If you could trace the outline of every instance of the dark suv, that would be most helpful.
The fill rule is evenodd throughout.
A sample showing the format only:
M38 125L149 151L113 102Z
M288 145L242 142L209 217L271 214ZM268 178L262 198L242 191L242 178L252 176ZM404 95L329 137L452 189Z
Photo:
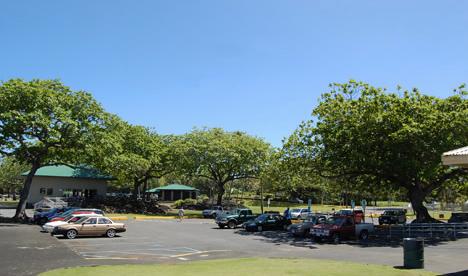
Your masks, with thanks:
M452 215L450 219L447 221L450 223L461 223L468 222L468 212L458 212L456 213L452 213Z
M379 223L380 225L387 224L402 224L406 223L406 210L404 209L391 209L389 210L385 210L381 216L379 218Z

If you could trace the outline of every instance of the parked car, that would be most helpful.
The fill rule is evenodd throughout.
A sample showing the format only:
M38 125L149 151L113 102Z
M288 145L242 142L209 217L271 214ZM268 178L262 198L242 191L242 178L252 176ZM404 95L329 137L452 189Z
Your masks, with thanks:
M216 223L218 224L219 228L223 228L227 226L228 228L233 229L237 226L242 224L243 223L255 218L256 217L252 212L250 209L235 209L229 212L224 212L216 217Z
M80 214L70 215L66 217L65 217L63 221L57 221L49 222L43 225L42 228L43 232L52 232L53 229L57 226L63 225L69 223L73 223L83 218L83 217L98 216L102 216L102 215L91 213L89 214Z
M91 217L85 217L73 223L69 223L54 227L50 235L62 235L69 239L73 239L79 236L106 236L110 238L115 237L116 233L125 232L126 228L125 224L121 223L116 223L106 217L102 217L95 216Z
M104 213L102 210L98 209L74 209L60 215L55 216L49 219L50 222L59 221L63 221L66 217L70 215L89 214L95 214L104 215Z
M468 212L455 212L457 213L452 213L452 215L450 219L447 221L450 223L461 223L468 222Z
M224 210L222 206L213 206L212 208L203 210L202 213L202 214L204 218L215 218L222 213L223 213Z
M287 230L288 226L291 225L291 220L286 218L281 215L275 214L262 214L256 218L247 222L243 224L243 228L248 231L258 231L260 232L264 230L276 230L280 229L283 230Z
M48 211L44 212L35 212L33 216L33 221L40 225L42 225L46 223L53 217L61 215L71 210L78 209L75 207L63 207L61 208L54 208Z
M299 219L306 218L312 212L309 212L308 208L299 208L295 209L291 209L290 211L291 217L293 219Z
M384 211L377 221L379 221L379 225L388 224L402 224L406 223L407 219L406 218L406 209L387 209L389 210L384 210Z
M288 231L294 236L307 237L310 233L310 231L313 226L325 222L327 218L327 215L321 214L315 214L313 215L309 215L302 223L292 224L288 226Z
M327 219L327 220L324 224L320 224L313 226L311 233L316 241L320 241L323 239L330 240L335 243L339 243L343 239L356 238L364 240L367 240L370 234L374 232L374 225L371 223L356 223L355 216L334 216Z
M337 211L335 215L338 216L353 216L355 220L356 224L363 222L364 222L364 214L363 210L357 209L342 209L338 211Z

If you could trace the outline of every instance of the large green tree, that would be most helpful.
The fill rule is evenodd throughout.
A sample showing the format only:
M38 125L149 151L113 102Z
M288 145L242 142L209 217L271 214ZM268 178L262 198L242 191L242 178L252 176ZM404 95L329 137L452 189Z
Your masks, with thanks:
M28 196L33 177L38 169L42 166L66 162L75 163L78 157L86 154L82 151L86 145L93 142L93 133L102 130L106 115L102 108L93 98L90 94L83 91L73 91L59 81L53 80L40 80L24 81L19 78L1 83L0 88L0 153L7 156L11 156L20 162L29 165L29 171L24 181L20 199L15 215L15 219L26 218L25 209Z
M91 146L91 151L95 157L93 164L98 168L112 175L121 183L131 183L133 186L133 194L136 199L140 196L141 190L146 191L148 183L151 179L158 179L174 171L175 167L174 163L177 160L174 141L177 137L170 135L160 135L148 128L141 126L134 126L122 121L119 118L115 117L109 120L109 131L101 137L101 141Z
M330 92L323 94L319 104L312 113L313 119L302 123L284 146L287 158L302 160L304 164L324 177L374 179L369 185L378 185L383 188L405 189L416 213L418 222L432 220L423 203L426 197L433 191L448 181L462 177L467 172L460 168L443 167L441 160L442 152L468 145L468 102L463 87L455 91L454 95L444 99L421 94L417 89L393 93L359 82L351 81L347 83L330 85ZM359 189L366 189L362 184Z
M217 205L222 204L222 199L225 192L225 185L229 182L241 179L255 178L259 176L270 155L271 150L270 146L261 139L246 134L242 132L228 132L218 128L211 129L196 129L184 136L180 142L181 157L179 161L179 167L183 172L196 177L203 177L211 180L216 187L217 191Z

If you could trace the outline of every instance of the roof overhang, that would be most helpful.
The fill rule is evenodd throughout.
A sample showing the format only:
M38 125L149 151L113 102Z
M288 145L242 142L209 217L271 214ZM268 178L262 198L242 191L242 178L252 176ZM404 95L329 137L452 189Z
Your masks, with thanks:
M468 147L464 147L462 148L456 149L442 154L442 161L444 165L452 166L456 166L466 168L468 168Z

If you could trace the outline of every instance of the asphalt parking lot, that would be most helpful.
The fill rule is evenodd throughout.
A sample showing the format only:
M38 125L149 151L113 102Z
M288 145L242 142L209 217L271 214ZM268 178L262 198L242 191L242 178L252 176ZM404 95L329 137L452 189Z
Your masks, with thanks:
M313 243L310 239L291 238L286 232L276 231L267 231L260 233L247 233L241 229L218 229L216 224L211 220L185 220L181 222L174 220L156 220L140 221L132 220L127 222L128 231L113 239L97 237L86 237L70 240L59 237L53 238L48 234L39 232L39 226L20 226L27 235L23 236L8 227L0 228L0 236L2 267L21 260L34 264L23 274L19 273L23 268L15 264L16 270L10 270L10 275L32 275L38 272L58 267L85 265L151 263L180 263L199 260L226 258L253 257L310 258L341 260L364 263L383 264L393 266L401 266L403 262L403 250L399 244L393 244L348 242L338 245ZM468 272L468 238L458 240L427 244L425 251L426 269L441 273ZM22 256L16 259L3 249L5 244L9 244L8 251L18 252L16 256ZM15 238L21 240L23 244L14 242ZM41 243L32 246L26 243ZM46 265L37 267L41 263Z
M99 238L80 238L73 240L59 239L57 240L86 260L101 263L164 263L183 262L207 259L249 257L317 258L325 259L344 260L365 263L371 263L395 266L401 266L403 261L403 249L397 244L385 244L370 242L364 244L357 242L349 242L337 245L312 243L311 239L293 238L288 233L280 231L267 231L260 233L247 233L240 228L236 229L218 229L212 220L186 220L182 222L175 220L150 220L146 221L128 221L128 231L115 239ZM468 270L466 259L468 255L468 239L461 239L454 241L428 244L425 249L426 269L442 273L448 273Z

